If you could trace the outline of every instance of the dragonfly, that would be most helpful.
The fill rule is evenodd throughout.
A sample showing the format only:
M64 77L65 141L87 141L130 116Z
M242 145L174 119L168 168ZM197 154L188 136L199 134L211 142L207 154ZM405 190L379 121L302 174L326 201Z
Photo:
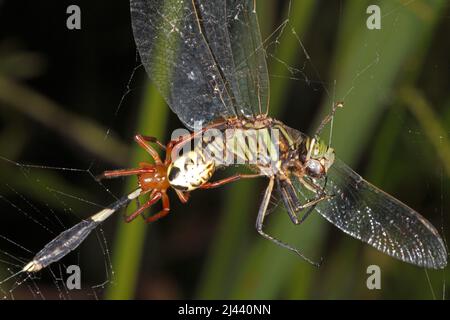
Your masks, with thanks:
M163 210L146 220L152 222L168 214L170 209L167 190L173 189L182 202L187 202L191 191L198 189L214 188L243 178L266 177L268 181L257 215L256 229L261 236L293 252L314 265L321 265L307 257L298 249L265 232L264 225L272 194L277 192L289 217L294 224L301 225L312 212L316 212L344 232L399 260L424 268L441 269L447 265L447 253L443 240L433 225L417 212L365 180L335 156L335 150L320 137L321 131L332 119L343 103L336 103L311 137L269 116L269 79L265 51L258 24L255 0L130 0L131 18L135 43L146 71L171 109L191 132L164 145L154 138L136 135L135 139L154 160L155 164L143 163L136 169L106 171L101 177L106 178L137 174L140 187L94 215L62 233L49 242L20 272L36 272L59 260L77 247L96 227L110 216L144 194L149 194L149 200L126 219L129 223L158 201L162 201ZM210 180L217 169L237 163L252 169L253 174L237 174L215 182ZM220 135L222 139L206 140L203 136L212 130ZM167 152L163 162L152 145L154 143ZM181 149L195 140L201 141L186 153L179 154ZM232 161L223 161L211 153L231 155ZM244 133L244 139L236 139L235 135L226 135L230 131Z

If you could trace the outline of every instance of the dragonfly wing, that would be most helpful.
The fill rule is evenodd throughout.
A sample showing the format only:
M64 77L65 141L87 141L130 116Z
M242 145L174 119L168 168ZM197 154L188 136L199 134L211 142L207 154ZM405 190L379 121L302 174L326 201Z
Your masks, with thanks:
M196 1L186 0L131 0L131 15L134 38L143 64L148 74L170 107L187 127L191 129L219 118L235 116L231 94L223 74L213 53L212 48L220 52L219 43L215 42L211 46L202 32L206 26L210 28L214 23L206 23L202 19L216 19L220 21L226 19L203 10L197 13ZM225 10L225 4L219 1L215 3L217 14ZM205 5L208 10L212 5ZM221 24L225 27L225 21Z
M170 107L187 127L192 129L221 118L253 115L252 106L247 104L249 90L242 79L253 72L247 68L256 67L254 63L246 65L243 51L236 48L241 43L231 45L231 41L245 41L246 37L255 37L253 27L257 26L256 13L251 13L254 17L249 20L233 20L241 17L248 7L247 1L242 0L231 3L224 1L190 0L131 0L131 17L135 42L145 69ZM238 38L233 33L242 31L242 25L247 26L247 31ZM240 70L236 73L234 55L236 53ZM245 100L240 96L244 87L246 91ZM241 11L237 12L234 5L238 5ZM259 36L259 27L256 32Z
M232 52L235 66L235 75L242 100L241 109L241 113L248 114L263 114L268 112L269 98L269 80L266 59L266 53L262 42L260 30L253 0L227 0L228 16L228 27Z
M348 234L360 240L369 244L384 253L401 260L418 266L436 269L444 268L447 263L447 253L444 243L435 228L421 215L398 200L367 182L341 161L336 159L328 173L328 180L326 184L326 192L331 195L335 195L331 199L320 202L316 208L319 213L333 224ZM301 193L305 196L305 192L299 185Z

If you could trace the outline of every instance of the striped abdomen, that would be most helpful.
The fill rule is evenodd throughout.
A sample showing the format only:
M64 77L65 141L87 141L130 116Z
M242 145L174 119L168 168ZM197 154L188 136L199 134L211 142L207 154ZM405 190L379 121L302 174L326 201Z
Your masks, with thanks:
M201 153L208 159L212 159L216 166L245 165L255 166L261 169L274 169L278 166L280 150L280 132L277 128L267 127L257 129L251 128L228 128L224 130L218 130L214 129L206 131L202 138L202 144L197 146L194 151Z

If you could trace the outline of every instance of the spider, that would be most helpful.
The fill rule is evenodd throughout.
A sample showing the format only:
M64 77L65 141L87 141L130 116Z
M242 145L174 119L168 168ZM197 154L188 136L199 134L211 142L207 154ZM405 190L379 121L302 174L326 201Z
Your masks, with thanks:
M225 184L249 176L247 175L237 174L215 182L209 182L209 181L216 169L214 161L207 159L200 150L189 151L173 161L171 156L172 152L176 146L180 146L188 140L192 139L193 135L188 135L177 140L172 140L165 146L154 137L137 134L134 139L153 159L154 163L140 162L138 168L106 171L97 178L100 179L107 179L126 176L137 175L139 185L142 190L140 195L149 194L149 199L143 205L138 205L138 209L130 215L124 217L125 222L129 223L139 216L143 216L143 212L160 200L162 201L162 210L155 214L144 219L148 223L153 222L167 215L170 211L170 204L167 192L171 187L174 190L182 203L186 203L190 197L190 192L196 189L204 189L215 188ZM149 143L155 143L166 152L164 162L160 157L158 153Z

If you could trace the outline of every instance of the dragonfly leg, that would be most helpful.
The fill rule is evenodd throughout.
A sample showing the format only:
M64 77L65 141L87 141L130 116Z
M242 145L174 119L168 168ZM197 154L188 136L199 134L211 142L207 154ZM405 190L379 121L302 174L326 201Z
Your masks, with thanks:
M161 192L159 193L162 199L162 206L163 206L162 210L155 214L147 218L146 221L148 223L154 222L155 221L166 216L170 211L170 206L169 199L168 195L164 192Z
M138 134L136 135L135 135L134 139L146 152L150 154L150 156L154 159L155 163L161 165L162 163L162 161L158 153L153 147L148 144L148 142L154 142L152 141L146 140L152 137L145 137L139 134Z
M277 182L278 190L281 196L290 218L293 223L297 225L301 224L309 215L313 211L315 207L318 203L332 197L325 194L320 186L304 180L300 180L308 189L319 195L303 204L301 204L296 192L290 180L286 179L287 180L278 180ZM308 210L299 220L299 213L303 210L308 208Z
M210 182L206 183L199 187L201 189L209 189L218 187L244 178L252 178L259 177L262 175L258 174L237 174L214 182Z
M262 202L260 206L256 223L256 228L259 234L265 238L284 248L288 249L294 252L303 259L313 265L320 267L322 260L318 263L313 261L304 255L297 249L284 242L283 242L272 236L267 234L263 230L263 224L264 220L270 200L274 184L274 178L271 178L265 192Z
M322 195L321 197L314 199L310 200L306 203L302 205L298 208L299 213L304 210L308 209L304 215L298 220L298 216L296 217L298 222L294 224L298 225L305 221L306 219L315 208L317 204L325 200L331 199L334 196L330 195Z
M324 118L319 126L316 131L314 137L317 137L323 129L327 123L328 124L331 121L334 116L334 115L338 108L342 108L344 106L343 102L338 102L334 104L331 112Z
M293 220L293 223L298 225L305 221L308 216L312 213L315 208L317 204L325 200L331 199L335 195L330 195L325 193L324 187L322 187L310 181L304 179L300 179L301 183L310 190L317 193L316 197L307 201L307 202L299 206L296 211L299 213L305 209L308 209L299 220L298 215L294 216L296 221ZM326 186L327 179L325 183Z
M301 205L300 201L290 179L286 178L277 178L277 188L282 200L291 220L294 224L298 224L297 213L298 209Z
M144 209L145 210L157 202L162 196L161 192L153 191L150 195L150 199L145 203L141 206L134 212L130 215L125 215L124 218L125 222L128 223L132 221L136 218L143 213Z

